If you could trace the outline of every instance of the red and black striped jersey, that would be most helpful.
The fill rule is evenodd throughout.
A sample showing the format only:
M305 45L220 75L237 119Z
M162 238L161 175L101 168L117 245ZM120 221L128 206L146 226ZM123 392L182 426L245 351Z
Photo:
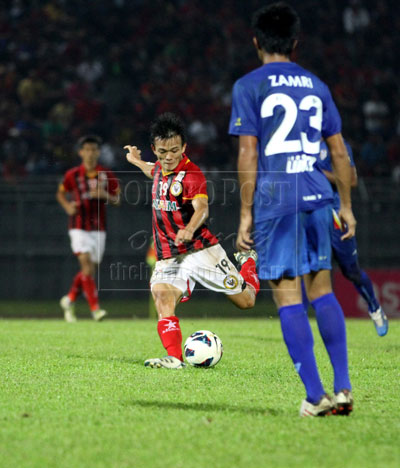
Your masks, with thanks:
M87 172L83 164L67 171L61 184L60 189L71 194L73 200L77 205L77 213L69 218L69 229L80 229L88 231L106 231L106 225L105 200L90 197L90 191L95 189L100 185L113 196L119 193L119 184L114 174L109 170L99 165L91 172Z
M174 170L166 173L162 169L161 164L157 161L152 172L153 178L152 195L153 235L155 248L158 260L165 259L189 252L206 248L218 243L217 237L212 234L205 224L201 225L194 233L192 241L175 246L174 242L178 231L185 228L189 222L194 212L192 200L199 197L208 198L206 180L200 168L189 160L185 155L182 160Z

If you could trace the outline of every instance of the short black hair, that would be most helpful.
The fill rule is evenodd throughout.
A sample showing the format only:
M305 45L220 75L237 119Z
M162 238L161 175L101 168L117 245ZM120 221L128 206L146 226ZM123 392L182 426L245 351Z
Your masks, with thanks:
M154 142L157 138L163 140L172 138L176 136L181 136L182 145L186 143L186 132L185 127L182 120L176 115L172 113L167 112L162 114L156 118L156 120L152 122L150 129L150 141L153 146Z
M287 56L289 56L293 50L300 31L300 18L294 9L289 5L283 2L276 2L260 9L253 14L252 27L259 45L266 52L271 54L275 53Z
M102 140L99 136L92 134L90 135L85 135L79 138L77 145L78 150L79 150L87 143L96 143L100 148L102 144Z

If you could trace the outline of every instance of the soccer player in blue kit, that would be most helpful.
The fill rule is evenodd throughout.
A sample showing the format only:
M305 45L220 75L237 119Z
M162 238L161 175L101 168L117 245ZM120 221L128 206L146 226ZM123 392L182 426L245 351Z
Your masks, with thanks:
M340 210L340 199L336 188L334 176L332 170L331 156L328 148L325 142L321 142L320 158L317 163L331 184L333 192L334 227L332 237L332 247L334 257L340 268L343 275L352 282L359 293L365 300L368 305L368 312L374 324L376 331L379 336L385 336L388 331L388 321L386 316L375 295L371 280L365 271L361 269L358 258L356 237L342 241L341 238L341 226L337 214ZM357 186L357 173L354 162L352 150L349 144L345 140L345 143L350 160L351 171L351 187Z
M348 239L354 236L356 223L351 208L350 184L351 174L349 160L341 132L341 120L328 88L319 78L290 60L290 55L296 45L301 22L295 10L280 1L263 8L255 13L253 20L255 35L253 41L263 65L239 79L234 86L229 133L239 137L238 171L241 190L240 222L237 243L238 249L249 250L254 242L259 258L259 278L269 280L278 309L284 340L295 367L306 389L306 397L300 408L300 416L323 416L327 414L349 414L354 406L348 370L346 334L343 312L332 290L330 275L331 261L332 202L333 196L327 177L315 166L319 154L321 137L325 139L331 154L335 180L341 202L339 217L346 230L341 239ZM313 336L306 312L303 306L300 281L303 276L308 296L316 312L317 323L334 371L334 393L332 397L327 394L321 382L313 350ZM255 230L252 238L253 222Z

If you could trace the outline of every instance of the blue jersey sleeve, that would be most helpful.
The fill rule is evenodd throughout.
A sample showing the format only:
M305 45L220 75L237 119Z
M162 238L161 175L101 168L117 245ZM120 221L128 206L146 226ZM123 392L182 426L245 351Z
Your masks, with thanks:
M320 169L332 172L331 159L329 151L326 143L325 142L321 142L321 146L320 153L317 164Z
M238 80L233 87L232 102L232 109L229 127L229 134L234 135L249 135L258 136L258 128L257 121L258 123L256 108L255 104L251 98L251 90L240 80Z
M331 94L327 86L325 85L325 94L323 102L323 118L321 134L325 138L336 134L341 133L341 120L340 115L336 106L334 102Z
M331 156L326 143L325 142L321 142L321 149L318 161L317 163L319 168L322 170L325 170L329 172L333 172L333 170L331 162ZM350 162L350 166L353 167L355 166L352 149L348 142L344 140L345 145L348 153Z

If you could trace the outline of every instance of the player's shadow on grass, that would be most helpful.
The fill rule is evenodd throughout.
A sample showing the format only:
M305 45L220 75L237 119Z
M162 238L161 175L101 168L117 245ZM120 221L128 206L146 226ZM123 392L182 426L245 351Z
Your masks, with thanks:
M262 408L243 406L235 406L227 404L197 403L170 402L164 401L134 400L126 401L126 405L131 406L137 406L143 408L166 409L206 412L225 412L230 413L230 412L247 414L260 415L279 416L280 412L273 408L268 408L262 407Z
M283 341L281 337L279 337L257 336L244 334L232 334L231 333L230 338L236 338L260 341L265 342L281 342Z
M70 353L66 355L66 357L74 359L95 360L107 362L116 362L130 364L130 365L134 364L143 365L144 363L144 359L134 359L131 357L121 357L105 356L97 355L99 356L72 354Z

